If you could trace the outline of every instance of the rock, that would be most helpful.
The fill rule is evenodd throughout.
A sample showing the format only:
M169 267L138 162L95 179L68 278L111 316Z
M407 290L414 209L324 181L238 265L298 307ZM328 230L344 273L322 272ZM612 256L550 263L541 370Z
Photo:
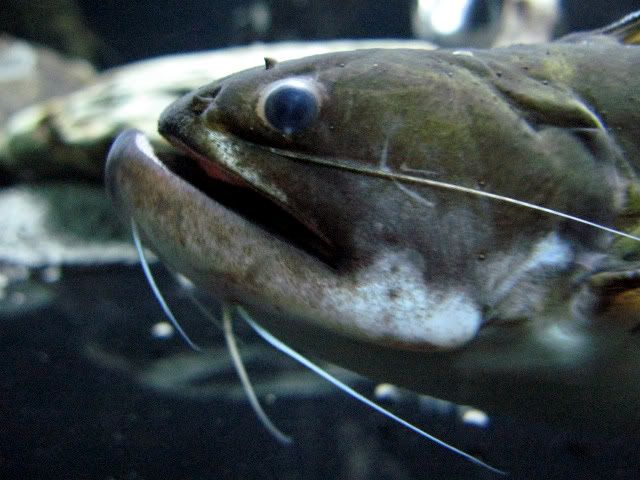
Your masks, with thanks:
M0 211L11 213L0 217L0 265L24 265L30 268L43 268L49 265L100 265L136 261L135 252L129 240L128 226L118 222L102 186L103 168L107 151L114 137L124 128L133 127L144 131L152 140L157 151L172 154L173 150L157 133L156 126L159 113L178 96L222 76L262 63L265 55L282 60L325 52L370 47L390 47L433 48L424 42L396 41L340 41L321 43L288 43L231 48L217 51L162 57L118 68L100 75L94 83L66 96L58 96L23 109L12 115L0 133L0 168L10 172L1 180L10 185L0 190ZM27 44L16 41L12 55L15 61L6 63L5 78L15 78L17 83L27 90L33 85L34 98L38 98L35 91L40 81L37 66L43 57ZM58 91L52 86L45 91L47 95L86 83L85 77L91 78L91 69L84 70L79 63L78 72L60 84Z
M156 125L160 112L177 97L204 84L235 72L261 64L264 57L273 57L279 61L333 51L379 47L434 48L431 44L420 41L371 40L367 41L293 42L274 44L260 44L199 53L168 56L149 60L114 69L101 75L95 83L66 97L59 97L23 110L11 117L2 134L5 138L4 145L0 144L0 164L18 178L29 180L41 178L83 178L98 182L102 179L103 163L114 136L126 127L133 127L145 132L159 152L173 152L172 148L158 136Z
M3 34L0 38L0 125L4 124L7 119L11 114L24 107L33 103L40 102L52 97L67 94L86 86L97 76L91 64L81 60L72 60L62 57L50 49L39 47Z

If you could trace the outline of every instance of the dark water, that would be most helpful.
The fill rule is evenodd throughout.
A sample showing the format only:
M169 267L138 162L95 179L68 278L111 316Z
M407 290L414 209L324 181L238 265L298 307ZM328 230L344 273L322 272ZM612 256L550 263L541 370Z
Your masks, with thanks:
M373 413L337 391L321 389L316 381L298 384L298 394L284 391L266 407L273 421L296 439L293 446L282 447L261 428L246 401L225 397L225 393L188 397L155 389L136 380L135 372L159 360L187 350L179 340L156 340L149 335L149 326L163 318L137 267L65 270L57 283L43 285L51 291L52 304L2 316L0 343L0 478L83 479L211 479L215 478L280 479L373 478L404 479L431 478L435 479L496 478L490 473L470 464ZM412 396L386 405L425 429L511 473L512 478L638 478L640 456L637 438L591 438L495 417L487 430L460 423L453 413L428 411ZM219 334L196 317L175 283L158 272L161 287L192 336L208 347L223 345ZM258 383L266 377L259 364L278 354L273 352L248 367ZM96 349L128 362L128 370L120 364L96 361ZM285 360L269 372L269 376L298 369ZM234 383L230 369L223 378L203 378L202 383ZM370 395L373 386L363 381L357 383L359 389ZM244 351L258 341L245 333ZM23 284L24 292L37 281Z
M46 7L38 3L19 0L5 0L4 8L0 10L0 30L88 58L100 67L108 67L163 54L210 49L261 41L310 40L344 38L408 38L412 37L411 14L414 0L375 1L365 0L235 0L187 1L166 0L130 2L90 0L52 0ZM564 11L557 33L601 27L640 7L640 0L565 0L560 2ZM485 11L484 5L500 4L501 0L475 0L480 6L477 11ZM43 23L42 18L48 18L50 23ZM483 22L480 14L475 22ZM59 15L60 10L69 14Z

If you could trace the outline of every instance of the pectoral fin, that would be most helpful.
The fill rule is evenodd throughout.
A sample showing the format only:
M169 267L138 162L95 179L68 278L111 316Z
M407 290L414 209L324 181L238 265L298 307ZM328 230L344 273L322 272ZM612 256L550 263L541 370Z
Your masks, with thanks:
M564 89L549 83L526 77L506 78L504 77L495 82L496 87L507 97L514 107L518 108L530 124L537 130L547 127L556 127L568 129L594 130L604 130L604 126L598 117L583 101Z
M640 332L640 263L632 263L623 268L614 270L596 273L589 278L588 283L597 300L596 308L598 316L614 323L618 327L633 333Z
M624 157L599 116L590 105L563 86L525 76L510 76L506 74L499 78L494 80L494 84L513 108L517 109L533 130L542 135L553 131L573 136L592 156L595 161L600 164L607 163L624 169L626 165Z
M626 189L626 204L623 210L616 218L616 228L635 236L640 235L640 185L636 182L631 182ZM626 261L640 261L640 243L632 239L620 236L615 238L610 250L616 257Z

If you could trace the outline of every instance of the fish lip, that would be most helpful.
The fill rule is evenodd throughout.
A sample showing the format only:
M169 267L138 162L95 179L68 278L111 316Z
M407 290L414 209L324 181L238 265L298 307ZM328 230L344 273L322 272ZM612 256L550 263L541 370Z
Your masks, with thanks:
M391 338L384 334L373 334L354 320L363 316L360 309L352 303L351 294L355 293L364 298L355 288L353 272L325 263L317 256L272 233L209 197L195 186L179 177L157 157L146 137L139 131L129 130L122 133L115 141L108 156L106 174L107 190L124 219L135 222L143 239L173 271L179 272L225 301L246 304L267 315L283 315L282 319L299 318L315 326L362 340L391 345ZM415 345L418 351L437 350L443 346L424 339L416 342L403 337L392 345L405 350ZM378 318L388 309L375 307L371 313ZM300 296L291 297L298 287Z
M201 132L214 131L222 136L247 147L268 152L263 146L244 139L217 127L204 124L204 115L215 108L215 100L209 91L211 87L205 87L180 98L168 106L161 114L158 123L158 131L170 144L187 157L209 178L241 188L255 196L257 206L267 202L272 205L271 212L274 218L265 217L261 222L259 218L253 218L245 212L241 214L267 231L290 243L335 269L339 264L339 248L324 234L308 222L307 218L296 211L271 192L267 191L225 166L224 162L217 160L217 152L201 145L211 140ZM202 191L198 175L186 178L174 169L170 167L179 176ZM194 99L209 98L209 106L198 105L197 111L193 111ZM274 230L268 223L274 220L293 228L283 228L278 225ZM204 193L217 202L216 195L204 188ZM224 205L237 212L232 205ZM195 140L191 132L196 132Z
M149 144L146 153L140 144L140 137L146 138L143 133L132 129L123 132L116 138L109 153L105 173L106 190L119 211L129 211L126 199L119 190L118 171L122 163L131 160L142 168L156 168L165 170L165 176L172 176L202 193L209 200L249 221L269 234L274 235L329 266L334 266L334 251L327 243L288 211L237 175L216 163L213 177L201 167L202 162L212 162L209 158L187 142L167 132L161 133L182 155L158 157Z
M193 146L176 136L167 133L162 135L169 143L189 158L195 161L204 172L210 177L228 184L251 188L250 184L243 180L241 176L234 173L227 169L222 164L213 161L208 157L200 152Z
M242 176L231 171L215 159L205 155L181 139L168 135L164 137L174 146L193 160L194 170L201 172L208 177L204 182L199 176L186 177L172 169L172 171L203 193L212 200L222 204L227 208L237 213L258 226L317 258L327 265L336 268L338 262L335 248L332 244L311 227L301 218L280 202L253 184L245 180ZM234 189L238 194L229 197L244 197L241 202L235 198L221 199L219 186L226 186L230 189ZM210 188L213 181L216 188Z
M128 203L123 197L123 193L120 188L121 184L120 178L123 174L130 159L136 159L137 163L148 162L154 162L158 168L165 167L157 159L155 152L151 156L141 148L137 141L140 135L145 136L141 131L134 129L128 129L123 131L116 137L109 150L106 161L104 179L106 191L112 202L119 212L129 212Z

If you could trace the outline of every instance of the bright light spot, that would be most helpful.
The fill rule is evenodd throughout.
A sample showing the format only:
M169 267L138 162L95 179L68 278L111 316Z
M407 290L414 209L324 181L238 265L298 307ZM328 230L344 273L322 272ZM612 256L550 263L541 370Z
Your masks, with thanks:
M462 420L465 424L469 424L478 427L486 427L489 423L489 416L484 412L480 410L472 408L468 408L462 415Z
M175 276L176 279L182 288L189 290L193 290L195 287L192 281L185 276L179 273L176 273Z
M429 20L433 29L439 34L444 35L449 35L459 31L464 24L467 12L471 4L471 0L418 0L418 14L420 18Z
M271 23L271 13L268 6L264 3L260 1L255 3L248 8L248 14L251 23L256 33L261 34L265 34L269 30Z
M134 141L138 149L149 158L157 162L157 157L155 153L151 144L148 139L144 134L140 133L136 133Z
M555 348L569 354L574 353L580 353L585 354L587 345L585 333L576 328L571 328L572 326L557 324L552 324L542 332L544 341Z
M151 327L151 335L155 338L163 340L171 338L174 335L175 331L174 327L168 322L159 322L155 324Z
M392 402L400 400L400 393L399 388L391 384L385 383L381 383L376 386L374 390L374 394L375 398L379 401L385 401Z

